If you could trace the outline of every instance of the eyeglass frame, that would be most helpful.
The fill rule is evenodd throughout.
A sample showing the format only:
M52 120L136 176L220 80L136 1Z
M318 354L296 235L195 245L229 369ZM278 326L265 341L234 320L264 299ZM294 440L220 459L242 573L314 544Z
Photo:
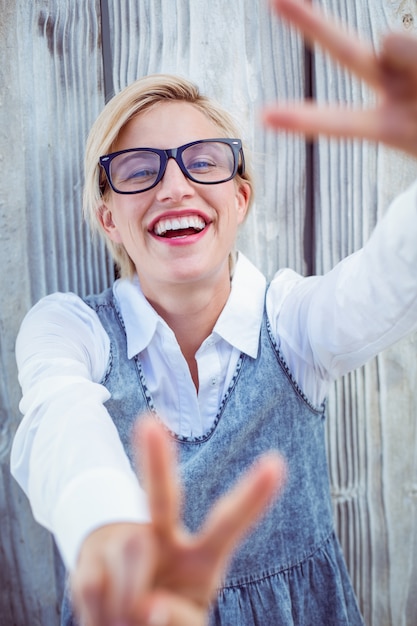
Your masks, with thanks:
M142 193L155 187L162 179L166 171L167 165L170 158L174 159L182 172L188 179L195 183L207 185L220 184L232 180L238 173L241 177L245 171L245 162L242 144L242 140L235 138L214 138L212 139L203 139L184 144L176 148L166 149L162 149L143 147L125 149L104 155L99 157L99 164L104 170L108 184L115 193L127 195ZM234 165L232 174L226 178L219 181L202 181L194 179L185 166L182 160L182 154L187 148L200 143L208 143L211 142L219 142L229 145L232 149L234 160ZM116 188L111 180L110 167L112 160L120 154L141 151L157 153L160 159L160 168L157 176L155 180L150 186L143 189L131 191L122 191ZM100 185L101 192L104 192L104 183Z

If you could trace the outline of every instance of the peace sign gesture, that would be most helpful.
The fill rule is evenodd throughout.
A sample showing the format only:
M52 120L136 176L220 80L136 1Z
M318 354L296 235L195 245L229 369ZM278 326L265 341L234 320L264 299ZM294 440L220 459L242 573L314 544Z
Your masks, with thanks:
M273 6L280 16L299 30L310 44L317 44L330 54L333 59L345 67L376 91L378 99L376 107L365 110L353 110L343 106L318 105L309 102L268 107L264 113L264 121L269 127L302 133L311 138L321 135L364 139L381 142L417 157L417 38L403 33L390 33L385 36L379 52L342 28L338 23L328 20L321 11L313 7L305 0L270 0Z
M73 599L83 626L197 626L204 626L210 605L233 550L285 481L284 462L275 454L264 455L245 475L232 490L215 503L198 534L192 536L183 528L180 518L180 488L176 480L176 463L172 449L163 429L154 418L141 419L136 442L148 497L152 524L121 523L104 526L91 533L84 542L72 580Z

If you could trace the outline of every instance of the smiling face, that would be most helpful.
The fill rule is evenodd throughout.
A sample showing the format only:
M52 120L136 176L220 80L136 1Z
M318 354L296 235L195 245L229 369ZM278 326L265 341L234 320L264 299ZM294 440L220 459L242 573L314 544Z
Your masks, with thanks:
M100 221L108 237L116 243L123 245L134 264L145 294L153 299L160 289L168 286L190 284L203 281L229 281L228 257L234 246L238 227L244 219L248 205L250 193L249 185L242 183L238 185L235 179L223 183L208 185L193 182L186 177L173 159L169 159L164 176L154 188L138 194L124 195L109 191L100 214ZM120 133L112 151L141 147L164 149L174 148L193 141L218 137L223 135L216 125L197 108L190 103L174 101L160 103L130 120Z

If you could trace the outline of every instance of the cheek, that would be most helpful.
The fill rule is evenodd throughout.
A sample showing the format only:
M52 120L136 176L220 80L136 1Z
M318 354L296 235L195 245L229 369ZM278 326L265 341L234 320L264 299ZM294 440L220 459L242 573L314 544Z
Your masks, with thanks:
M226 193L222 192L217 194L211 198L211 203L213 207L217 207L221 215L223 213L231 223L237 223L238 225L242 223L246 214L246 206L239 191L236 187L234 181L230 181L230 183L225 183L226 185L232 183L232 188Z
M137 235L137 231L142 229L142 221L146 208L133 196L129 198L118 199L117 205L112 207L112 218L114 226L113 237L112 237L115 242L118 237L118 243L122 243L127 238L133 238Z

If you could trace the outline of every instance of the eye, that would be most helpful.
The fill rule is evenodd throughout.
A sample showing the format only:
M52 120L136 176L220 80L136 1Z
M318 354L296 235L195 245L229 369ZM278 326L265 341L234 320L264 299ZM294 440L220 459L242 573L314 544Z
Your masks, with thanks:
M141 168L137 168L118 173L124 177L119 180L131 181L146 182L150 179L156 177L158 171L154 169L147 167L143 167Z
M139 152L124 153L114 159L112 163L111 176L116 187L128 191L134 190L153 182L156 179L159 172L159 157L155 153L144 151L137 151Z
M216 163L214 159L210 156L206 155L199 155L194 157L185 163L187 169L192 172L197 172L203 173L201 172L207 171L211 168L216 167Z
M229 145L221 142L210 141L193 144L184 151L182 156L184 165L191 175L201 182L207 182L219 180L229 177L233 170L233 153Z

